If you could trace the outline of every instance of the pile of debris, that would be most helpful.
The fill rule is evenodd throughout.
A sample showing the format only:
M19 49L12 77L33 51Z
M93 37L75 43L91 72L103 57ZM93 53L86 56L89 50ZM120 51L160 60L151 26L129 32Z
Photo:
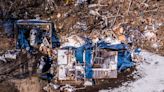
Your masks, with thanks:
M28 72L29 76L36 75L40 78L48 81L48 85L43 89L48 91L49 87L56 89L57 91L60 87L60 90L75 91L77 86L77 85L86 86L90 86L95 85L94 80L97 80L113 78L117 78L117 74L128 68L134 67L137 63L143 61L140 55L141 49L139 48L135 49L132 44L133 44L133 39L127 39L125 35L124 36L124 31L123 27L118 27L113 30L115 31L108 31L103 34L105 35L86 36L72 35L68 37L58 38L56 34L55 28L53 26L51 21L37 20L18 20L15 24L17 34L16 39L16 48L19 51L9 51L2 55L0 59L5 63L7 63L6 58L17 59L18 53L20 56L20 51L28 53L27 56L28 58L32 57L28 55L38 55L36 54L41 53L45 56L41 56L40 59L32 59L27 64L28 66L22 62L20 63L22 67L20 70L21 75ZM33 71L33 67L37 67L37 70ZM22 68L24 67L28 67L28 69ZM34 66L34 62L37 63ZM76 86L70 86L74 84ZM3 74L5 73L7 72L3 72ZM64 85L66 86L59 86Z
M53 11L56 10L51 16L52 17L48 16L50 20L42 20L38 17L35 19L17 20L13 22L9 21L5 22L3 26L4 30L8 37L15 37L16 45L17 50L4 53L0 56L0 61L3 61L2 65L8 63L8 59L18 59L24 57L22 56L28 57L29 61L20 59L20 62L15 64L11 69L3 72L4 68L1 68L0 71L3 71L1 75L9 74L13 71L18 71L15 68L19 66L20 70L18 73L21 75L36 76L41 79L45 80L49 83L42 89L48 92L52 90L56 90L67 91L72 92L77 90L79 85L83 88L87 86L91 86L96 84L95 80L100 80L104 79L117 78L118 74L125 70L129 69L136 66L143 60L142 56L140 55L141 47L149 49L154 48L158 52L164 45L162 36L159 37L160 33L162 29L163 23L160 19L150 20L154 18L152 16L144 20L145 16L149 16L149 12L152 12L149 6L149 4L151 5L153 1L145 0L144 2L141 0L128 2L125 0L116 1L118 0L66 0L58 5L57 5L56 1L48 0L49 2L44 9L48 10L49 9ZM153 12L157 12L161 5L158 2L157 5L151 6L156 9ZM145 10L141 10L142 7ZM41 56L37 55L41 53ZM64 6L63 8L62 3Z

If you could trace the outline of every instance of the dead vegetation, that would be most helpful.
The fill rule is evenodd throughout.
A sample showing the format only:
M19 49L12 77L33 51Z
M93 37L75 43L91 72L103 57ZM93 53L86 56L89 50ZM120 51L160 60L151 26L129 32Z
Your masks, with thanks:
M163 46L162 42L163 42L161 37L157 36L158 43L162 43L161 44L159 48L155 48L151 47L152 43L150 39L146 39L143 36L145 31L156 31L155 34L163 34L161 30L162 30L164 20L163 19L164 16L163 11L163 6L164 2L161 0L151 0L153 1L147 0L119 0L121 1L115 0L94 0L92 5L88 5L86 4L82 6L77 7L73 7L75 6L71 4L65 5L63 8L63 5L59 5L57 9L53 14L51 18L55 21L57 29L61 36L67 36L75 34L84 35L89 36L95 33L95 31L100 35L105 35L105 32L112 30L117 27L123 27L125 34L134 35L134 42L135 46L150 50L150 51L154 51L154 50L158 53L162 54L160 50L162 50ZM76 28L78 22L80 24L85 26L87 30L86 32L83 28ZM159 24L163 24L158 28L153 28L154 25L158 25ZM152 27L149 29L145 29L146 26ZM147 40L146 43L145 45L145 40ZM137 32L135 31L133 30L137 30Z

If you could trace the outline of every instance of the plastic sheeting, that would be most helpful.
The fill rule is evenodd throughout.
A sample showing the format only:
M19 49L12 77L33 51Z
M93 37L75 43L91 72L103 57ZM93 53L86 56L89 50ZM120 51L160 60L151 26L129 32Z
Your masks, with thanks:
M134 64L131 57L131 53L127 50L123 51L119 51L118 54L118 71L121 72L121 71L134 66Z
M85 77L89 79L92 78L93 73L92 66L92 44L88 41L86 44L76 49L75 52L76 61L78 61L80 63L84 63L84 62L83 58L84 60L83 53L85 53L85 74L86 72Z
M117 67L118 65L118 71L121 72L121 71L134 66L134 64L131 58L131 53L132 52L128 51L128 46L127 45L122 43L123 44L119 44L113 45L103 42L102 42L98 44L99 49L100 48L114 50L118 51L118 62Z
M122 43L123 44L119 44L113 45L103 42L97 44L99 48L106 49L114 50L118 51L118 62L117 67L118 65L118 71L121 72L121 71L134 66L134 64L131 58L131 53L132 52L128 51L128 47L127 45ZM85 70L86 74L85 77L89 79L92 78L93 73L92 69L92 65L91 61L92 57L92 48L93 46L89 43L88 43L84 45L83 46L76 49L75 52L75 56L77 61L81 63L85 63L83 62L83 58L84 60L83 55L85 49L85 59L86 63Z
M118 44L112 45L105 42L100 42L99 44L98 42L98 47L104 49L105 49L118 50L116 51L121 50L127 50L128 48L128 46L127 45L122 43L123 44Z
M138 55L140 54L141 50L141 48L136 48L134 52Z
M91 79L93 76L92 63L92 50L91 49L87 49L86 51L85 49L85 61L86 61L85 65L86 63L85 68L85 74L86 78Z
M22 48L27 50L28 52L30 50L30 46L26 37L25 34L27 31L28 30L19 30L18 37L17 45L16 48L18 49Z
M90 41L86 41L85 45L84 45L80 47L75 49L75 53L76 61L81 62L79 63L83 63L83 56L84 50L89 50L87 49L91 50L92 49L92 45ZM87 58L89 57L84 57ZM87 38L86 40L88 40ZM87 52L86 51L86 53L87 53Z
M89 79L92 78L93 74L92 65L92 49L86 49L85 52L85 77ZM76 49L75 56L77 61L81 63L84 63L83 60L84 47L79 47L81 48Z
M121 71L134 66L134 64L131 58L131 53L132 52L128 51L128 46L127 45L122 43L123 44L119 44L113 45L103 42L102 42L98 44L99 49L100 48L114 50L118 51L118 62L117 67L118 65L118 71L121 72Z
M75 52L76 61L80 62L78 63L83 63L83 57L84 47L80 47L76 49Z

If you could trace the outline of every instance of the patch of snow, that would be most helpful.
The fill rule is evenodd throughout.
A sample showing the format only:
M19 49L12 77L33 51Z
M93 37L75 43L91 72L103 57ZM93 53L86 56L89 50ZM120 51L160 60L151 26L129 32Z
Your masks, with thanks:
M141 64L138 66L137 65L137 70L139 71L135 71L141 73L142 78L139 78L139 79L135 81L130 83L128 82L124 83L123 86L122 86L118 88L110 89L106 90L106 89L98 91L101 92L164 92L164 71L163 73L164 67L164 57L159 55L155 54L145 51L144 51L141 53L145 59L145 61ZM137 73L134 72L133 74L135 75ZM137 76L133 76L135 77Z

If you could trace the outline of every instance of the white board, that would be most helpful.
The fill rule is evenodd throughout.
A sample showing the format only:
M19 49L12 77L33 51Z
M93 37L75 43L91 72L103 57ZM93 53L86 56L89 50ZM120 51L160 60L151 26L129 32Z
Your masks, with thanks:
M66 65L68 60L67 56L68 57L67 55L68 51L69 50L58 50L58 60L57 58L58 62L58 65Z

